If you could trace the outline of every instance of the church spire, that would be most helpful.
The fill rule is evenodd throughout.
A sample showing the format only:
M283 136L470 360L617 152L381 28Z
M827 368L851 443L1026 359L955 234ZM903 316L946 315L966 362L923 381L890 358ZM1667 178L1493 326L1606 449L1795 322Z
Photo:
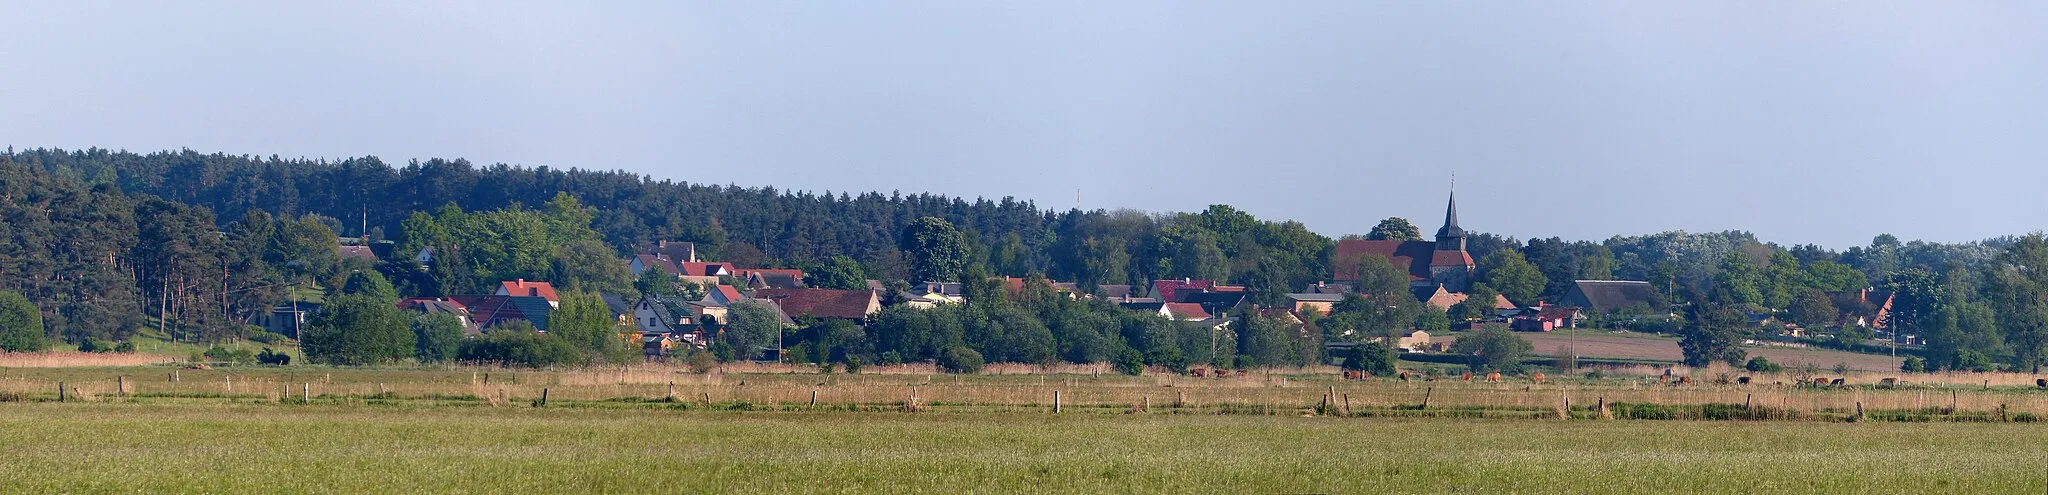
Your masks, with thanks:
M1465 251L1466 232L1458 225L1455 198L1455 192L1453 189L1448 203L1444 225L1437 233L1437 251Z

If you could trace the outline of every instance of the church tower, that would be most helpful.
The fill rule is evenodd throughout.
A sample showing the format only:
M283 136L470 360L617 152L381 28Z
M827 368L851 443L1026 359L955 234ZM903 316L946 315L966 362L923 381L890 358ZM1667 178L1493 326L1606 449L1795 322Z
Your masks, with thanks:
M1466 233L1458 224L1455 195L1453 190L1448 204L1444 226L1436 233L1436 251L1456 251L1461 252L1466 250Z
M1469 290L1472 276L1476 264L1467 251L1467 233L1458 224L1454 191L1448 202L1444 226L1437 232L1435 247L1430 264L1431 282L1439 285L1449 292L1463 293Z

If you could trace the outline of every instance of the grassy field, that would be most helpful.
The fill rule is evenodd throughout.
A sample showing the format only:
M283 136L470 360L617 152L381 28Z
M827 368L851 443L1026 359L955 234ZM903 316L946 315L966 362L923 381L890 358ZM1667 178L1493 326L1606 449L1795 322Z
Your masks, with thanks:
M1677 362L1684 357L1675 337L1634 333L1628 334L1616 334L1601 330L1579 330L1576 343L1580 355L1585 357ZM1744 347L1749 356L1760 356L1788 367L1812 366L1823 369L1831 369L1840 364L1855 370L1875 371L1898 370L1897 366L1890 356L1818 348ZM1565 331L1542 333L1517 333L1533 344L1536 354L1550 355L1572 344L1573 337Z
M348 493L704 493L1305 493L1570 492L1581 493L2041 493L2048 459L2048 428L2010 423L1871 423L1470 420L1243 416L723 412L530 408L46 402L0 404L0 484L13 493L75 492Z

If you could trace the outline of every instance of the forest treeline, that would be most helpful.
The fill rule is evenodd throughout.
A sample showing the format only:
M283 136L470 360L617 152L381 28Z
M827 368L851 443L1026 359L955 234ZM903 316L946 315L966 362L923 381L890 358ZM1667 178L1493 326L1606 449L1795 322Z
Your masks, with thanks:
M703 257L753 267L856 268L866 278L913 282L914 261L899 235L926 216L955 226L966 241L965 265L993 275L1045 277L1089 287L1175 278L1210 279L1249 286L1267 304L1328 276L1334 240L1295 222L1259 218L1222 204L1194 213L1148 213L1131 210L1054 211L1011 198L971 200L932 194L817 192L683 182L618 171L488 165L441 159L392 164L370 157L329 160L179 152L136 153L102 150L7 150L0 160L0 288L19 293L39 308L51 336L75 342L89 337L119 340L147 325L199 341L235 335L249 317L297 289L343 286L352 267L332 251L339 239L365 237L411 248L461 243L473 265L454 272L391 280L409 295L480 289L498 278L569 279L589 291L620 291L630 282L605 265L658 240L696 242ZM1480 263L1478 280L1497 282L1518 303L1559 298L1575 279L1648 280L1675 302L1694 292L1743 310L1787 315L1816 292L1869 287L1899 291L1900 322L1927 339L1936 366L2038 365L2048 318L2037 235L1963 243L1904 242L1887 234L1844 251L1763 242L1745 231L1706 233L1668 232L1589 241L1471 234L1469 251ZM1055 342L1042 355L1112 356L1118 348ZM1373 233L1379 237L1417 235L1412 225Z

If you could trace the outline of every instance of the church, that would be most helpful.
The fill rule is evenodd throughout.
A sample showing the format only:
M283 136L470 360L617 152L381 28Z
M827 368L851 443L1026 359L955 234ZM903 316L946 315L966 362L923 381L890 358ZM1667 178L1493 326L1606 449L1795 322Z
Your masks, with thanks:
M1467 233L1459 226L1454 191L1448 202L1444 224L1437 232L1435 241L1367 240L1340 240L1332 257L1333 278L1339 282L1354 283L1359 280L1358 267L1365 256L1380 256L1389 259L1395 267L1406 269L1409 274L1411 290L1423 301L1443 300L1447 294L1458 300L1469 290L1476 267L1475 261L1467 251Z

